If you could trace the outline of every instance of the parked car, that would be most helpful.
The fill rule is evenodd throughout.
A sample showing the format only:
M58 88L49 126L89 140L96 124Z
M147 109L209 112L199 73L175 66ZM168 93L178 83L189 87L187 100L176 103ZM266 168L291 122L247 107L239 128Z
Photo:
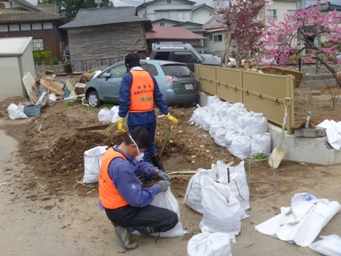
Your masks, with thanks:
M220 58L216 56L215 57L210 54L206 54L205 57L203 56L194 49L191 44L180 42L174 41L176 42L161 42L152 44L152 52L150 56L150 59L166 60L173 61L181 62L186 64L190 70L194 71L194 64L198 64L214 66L220 66L221 62Z
M153 60L140 60L140 63L143 69L149 72L156 80L163 95L163 98L167 105L176 105L187 106L197 104L199 97L199 87L194 75L188 67L183 63L169 61ZM123 61L121 61L107 68L102 72L91 79L84 89L85 93L85 97L91 107L96 107L100 106L101 102L106 102L115 104L119 104L119 92L122 80L122 78L126 72L126 67Z

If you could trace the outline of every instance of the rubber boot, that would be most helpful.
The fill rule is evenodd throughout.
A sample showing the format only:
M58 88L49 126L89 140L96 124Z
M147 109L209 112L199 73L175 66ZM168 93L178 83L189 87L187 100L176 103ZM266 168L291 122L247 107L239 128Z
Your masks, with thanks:
M165 172L165 171L162 160L161 159L158 153L157 153L150 157L151 160L153 165L156 167L157 167L161 170Z
M117 236L118 236L121 242L124 249L129 250L137 249L138 245L133 239L132 241L131 235L128 231L128 229L123 227L117 226L116 229Z

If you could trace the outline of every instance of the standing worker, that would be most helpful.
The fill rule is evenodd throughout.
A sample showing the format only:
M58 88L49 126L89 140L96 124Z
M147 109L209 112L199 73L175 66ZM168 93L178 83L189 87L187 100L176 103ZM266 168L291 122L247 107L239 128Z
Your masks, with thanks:
M128 54L125 58L125 64L127 68L127 72L123 77L120 89L119 96L120 101L119 110L118 130L123 133L127 131L123 128L124 118L128 115L127 123L129 132L137 127L143 127L148 131L152 142L151 146L145 151L144 160L151 163L155 166L164 171L165 171L162 161L158 153L158 150L154 142L156 127L156 116L154 108L154 104L159 108L162 114L166 115L167 119L171 121L174 126L178 125L178 120L174 117L170 115L168 106L164 101L160 90L155 78L146 71L140 66L140 60L137 54Z
M108 149L103 157L99 175L99 195L100 199L99 204L102 209L104 209L108 218L116 228L116 232L123 246L127 250L131 250L137 248L138 244L131 239L131 233L137 232L141 235L146 235L153 233L165 232L175 227L178 222L178 214L170 210L150 205L156 195L161 192L167 191L170 184L168 174L146 162L140 162L143 153L151 144L150 137L148 131L141 127L133 130L125 136L123 142ZM137 176L143 176L150 178L157 176L163 180L158 182L149 188L142 188Z

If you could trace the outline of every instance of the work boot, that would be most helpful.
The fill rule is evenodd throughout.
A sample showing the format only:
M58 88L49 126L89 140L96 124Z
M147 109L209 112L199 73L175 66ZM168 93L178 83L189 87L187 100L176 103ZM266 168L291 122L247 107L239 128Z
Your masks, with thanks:
M164 168L163 163L158 153L157 153L150 157L151 160L153 165L163 171L166 172Z
M127 228L122 227L118 226L116 228L117 237L118 236L121 242L124 249L129 250L137 249L138 245L135 241L131 239L131 234L129 233L128 232Z

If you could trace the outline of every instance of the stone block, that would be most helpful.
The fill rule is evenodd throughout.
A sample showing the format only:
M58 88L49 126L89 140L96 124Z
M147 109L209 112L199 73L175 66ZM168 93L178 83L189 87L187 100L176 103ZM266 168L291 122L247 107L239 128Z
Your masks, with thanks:
M324 128L315 128L317 129L309 128L301 128L303 129L295 130L294 131L294 136L298 137L311 138L325 137L326 135L326 129Z

